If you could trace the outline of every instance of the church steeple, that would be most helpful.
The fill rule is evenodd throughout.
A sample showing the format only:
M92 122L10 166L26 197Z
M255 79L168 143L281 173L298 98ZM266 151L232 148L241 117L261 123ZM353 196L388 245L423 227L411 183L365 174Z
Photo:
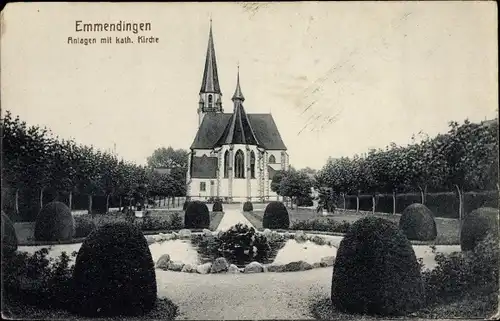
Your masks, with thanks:
M210 18L210 24L208 44L206 55L205 64L201 87L199 97L200 95L198 112L199 118L199 124L200 126L206 113L222 113L223 111L221 98L222 94L219 83L217 65L213 38L212 25L212 21Z
M237 99L238 100L244 101L245 99L242 93L242 91L240 85L239 69L239 65L238 64L237 79L237 85L234 93L232 99L234 103Z
M221 92L218 77L217 65L214 45L212 27L212 22L210 19L210 26L208 46L207 48L205 64L204 71L200 93L214 93L221 94Z

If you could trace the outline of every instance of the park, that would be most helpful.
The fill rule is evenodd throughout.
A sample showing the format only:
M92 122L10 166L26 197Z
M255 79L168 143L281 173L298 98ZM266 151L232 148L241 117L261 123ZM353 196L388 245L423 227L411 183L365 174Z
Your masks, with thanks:
M171 164L188 153L169 148L156 151L149 160L152 167L143 167L120 161L116 157L70 141L60 141L45 129L27 124L7 113L2 122L4 159L2 191L2 241L5 314L11 317L29 317L73 319L121 316L125 318L200 319L315 319L398 317L430 318L465 317L488 317L496 313L498 284L498 187L491 179L498 162L497 122L452 124L448 133L404 148L396 147L372 152L366 157L332 159L312 177L309 170L290 169L273 178L272 187L278 199L247 202L224 202L220 199L192 200L185 196L185 163L163 174L154 170L160 161ZM416 160L390 173L391 162L401 164L408 155ZM418 184L401 184L418 177ZM439 157L439 149L449 157ZM452 150L463 158L452 157Z

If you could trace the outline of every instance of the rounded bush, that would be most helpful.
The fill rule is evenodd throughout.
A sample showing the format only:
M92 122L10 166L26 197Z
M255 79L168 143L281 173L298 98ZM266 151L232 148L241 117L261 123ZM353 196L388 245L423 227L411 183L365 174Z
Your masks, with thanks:
M12 222L8 216L2 211L1 214L1 221L2 243L2 256L10 257L17 249L18 245L18 241L14 226Z
M213 205L212 211L215 212L223 212L223 206L221 201L220 200L216 200Z
M189 203L189 201L185 201L183 204L183 209L185 212Z
M34 236L37 241L54 241L71 240L75 231L75 224L74 219L68 206L60 202L50 202L43 207L39 213L36 219L34 232Z
M276 229L288 229L290 224L289 214L285 206L282 202L273 201L266 206L263 218L263 228Z
M499 210L494 208L484 207L472 211L472 212L464 217L461 230L460 239L461 247L462 251L470 251L474 249L478 243L486 237L490 233L498 237Z
M422 204L418 203L414 203L405 208L399 221L399 227L409 240L414 240L427 241L434 240L437 236L437 232L436 225L432 211Z
M246 201L243 205L243 210L244 212L248 212L253 211L253 205L250 201Z
M408 239L395 224L381 218L368 217L357 220L350 228L341 242L337 254L333 271L331 294L332 301L339 310L352 313L383 315L404 315L418 309L422 306L424 298L424 291L420 268L413 249Z
M184 221L185 228L191 229L196 228L194 229L203 228L209 228L210 222L210 217L209 210L206 204L200 201L193 201L188 204L186 209Z
M142 315L150 311L155 305L157 297L157 286L153 259L146 239L139 229L128 223L121 222L112 224L106 224L89 235L82 244L77 256L73 273L73 283L74 301L72 307L74 312L86 316L93 316Z

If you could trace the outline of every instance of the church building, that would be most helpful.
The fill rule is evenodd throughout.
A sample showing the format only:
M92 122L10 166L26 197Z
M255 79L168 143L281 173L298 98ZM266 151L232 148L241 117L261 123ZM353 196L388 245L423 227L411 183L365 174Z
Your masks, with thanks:
M289 169L289 159L286 147L271 114L258 113L247 113L244 107L245 99L240 82L239 66L236 79L236 88L232 97L233 106L231 112L225 113L222 104L222 93L219 83L216 57L211 24L210 27L208 45L201 87L199 95L198 118L198 130L191 146L188 161L187 186L187 196L194 200L207 200L211 198L220 198L227 202L234 202L276 200L277 196L270 188L271 182L276 172Z

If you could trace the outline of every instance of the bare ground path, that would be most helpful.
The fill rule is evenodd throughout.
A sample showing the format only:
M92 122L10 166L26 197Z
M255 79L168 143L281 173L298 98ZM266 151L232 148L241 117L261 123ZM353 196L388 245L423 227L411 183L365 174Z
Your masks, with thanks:
M217 228L217 231L226 230L238 223L246 224L250 227L253 227L252 223L241 213L241 204L226 204L224 210L224 215L222 219Z
M324 297L329 295L332 271L332 267L300 272L248 274L225 274L207 275L193 274L156 270L159 297L168 297L179 306L179 320L198 319L210 320L273 319L314 319L310 311L311 300L318 297Z

